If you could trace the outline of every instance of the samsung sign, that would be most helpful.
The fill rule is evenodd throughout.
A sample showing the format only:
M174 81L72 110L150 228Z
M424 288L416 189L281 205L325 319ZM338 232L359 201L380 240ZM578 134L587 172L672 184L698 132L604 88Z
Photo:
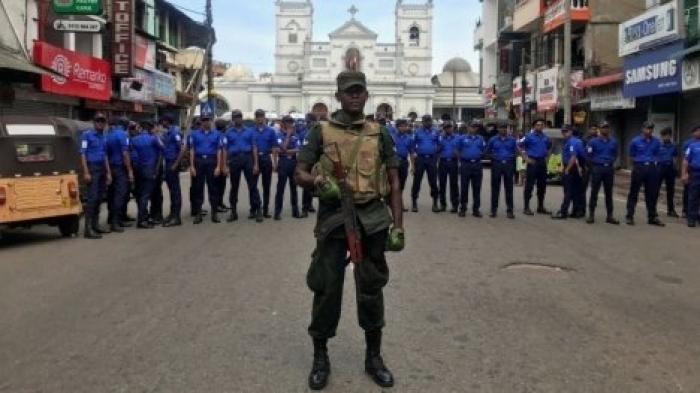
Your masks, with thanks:
M655 7L641 15L625 22L619 25L619 57L625 56L666 43L680 39L681 35L679 23L678 1L674 0L666 4Z
M682 42L678 42L633 56L626 57L624 61L624 83L623 92L625 98L632 98L677 92L681 91L682 85L682 76L681 61L672 57L676 53L683 50L684 46Z

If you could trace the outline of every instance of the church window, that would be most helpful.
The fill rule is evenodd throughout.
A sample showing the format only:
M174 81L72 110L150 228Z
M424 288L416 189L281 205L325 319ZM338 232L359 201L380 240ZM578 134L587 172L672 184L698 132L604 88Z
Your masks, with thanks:
M394 61L389 59L381 59L383 60L379 60L379 67L382 68L393 68L394 66Z
M409 30L409 37L410 43L414 44L419 45L420 41L420 31L418 27L416 26L412 26Z
M298 35L295 33L290 33L288 37L288 39L289 43L294 44L296 44L298 41Z

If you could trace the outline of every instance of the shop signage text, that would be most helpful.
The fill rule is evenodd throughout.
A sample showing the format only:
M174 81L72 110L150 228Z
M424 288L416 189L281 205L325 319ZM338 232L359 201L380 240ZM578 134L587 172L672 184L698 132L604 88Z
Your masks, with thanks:
M133 13L133 0L113 0L113 39L112 41L113 55L112 63L115 76L127 77L132 75L133 39L134 32Z
M676 92L681 91L682 83L681 63L679 60L672 58L673 53L683 50L683 43L676 43L637 55L625 58L624 63L624 97L629 98L648 96Z
M623 97L622 84L613 84L597 87L590 89L590 95L591 111L603 111L623 109L634 109L636 104L636 98L627 98Z
M656 46L676 40L681 38L679 23L678 1L675 0L665 4L651 9L639 16L620 24L619 27L619 56L622 57Z
M558 105L558 88L559 66L542 71L537 74L537 101L538 111L551 111L556 109Z
M54 13L58 14L77 15L101 15L103 11L102 6L102 0L52 0L52 6Z
M98 21L84 21L68 20L58 19L53 22L53 26L56 31L70 32L91 33L96 33L100 32L101 28L101 23Z

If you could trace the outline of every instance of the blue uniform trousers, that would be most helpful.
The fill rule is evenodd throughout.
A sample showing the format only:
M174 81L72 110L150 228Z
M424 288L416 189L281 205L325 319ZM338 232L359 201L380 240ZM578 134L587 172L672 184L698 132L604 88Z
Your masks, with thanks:
M697 223L700 219L700 169L689 169L689 173L688 198L688 210L687 215L689 223Z
M149 218L149 203L152 199L152 195L156 186L156 168L148 165L143 165L138 168L138 198L137 196L138 204L138 209L137 222L142 223L147 222Z
M261 154L259 157L259 169L260 173L254 177L254 181L256 188L256 192L260 195L259 191L257 189L258 179L261 179L263 192L262 191L262 196L261 205L263 210L266 215L269 210L269 205L271 188L272 172L273 172L271 156L268 154Z
M275 198L275 214L280 215L283 208L283 202L286 183L289 182L290 192L290 200L292 207L293 214L297 216L299 212L298 205L298 192L294 177L294 173L296 166L297 160L282 155L279 160L278 171L278 180Z
M545 158L536 158L534 163L528 163L526 171L526 180L524 190L524 199L526 207L529 207L529 204L532 197L535 186L537 186L538 207L543 207L546 193L547 182L547 162Z
M129 177L123 164L121 165L111 165L112 182L108 189L108 195L107 200L109 213L108 218L108 222L112 223L121 221L123 219L122 215L130 190Z
M443 208L447 205L447 189L449 184L450 198L450 203L453 208L457 208L459 203L459 187L458 183L459 167L459 161L453 158L449 159L441 158L439 164L438 170L439 174L439 193L440 203Z
M648 218L651 219L658 217L657 211L658 187L658 169L654 163L635 163L632 175L630 190L627 203L627 217L634 217L636 207L638 200L638 196L642 186L644 187L645 199L647 210Z
M481 204L481 190L483 179L483 167L480 160L461 160L460 169L461 184L460 203L460 211L467 211L469 188L471 184L472 188L473 200L473 212L478 212Z
M659 194L664 184L666 187L666 192L667 208L669 212L675 211L675 191L677 172L675 166L673 162L669 162L667 163L660 163L658 167L659 179L658 185L659 187Z
M491 171L491 212L495 214L498 210L500 195L501 183L502 181L504 187L507 212L512 213L514 209L514 178L515 166L513 161L493 161Z
M165 181L169 191L171 207L170 208L170 217L180 217L182 206L182 194L180 180L180 173L178 167L175 171L171 170L174 162L166 161L165 174Z
M589 214L594 214L598 201L598 195L602 184L604 191L605 201L607 216L612 217L614 208L613 197L613 192L615 173L613 166L611 164L605 165L593 165L591 177L591 191L589 203Z
M400 185L402 192L405 188L409 172L409 162L408 158L400 158L399 175Z
M209 203L212 210L212 214L214 214L219 205L219 194L216 179L214 175L217 164L217 158L215 154L204 156L197 156L194 161L195 165L196 176L194 179L192 194L193 200L192 207L195 214L200 214L204 203L204 190L206 185L209 199Z
M91 181L87 188L87 199L85 209L85 215L87 220L93 227L98 224L100 207L103 198L107 187L106 184L106 170L104 162L98 163L88 163L88 169L91 176Z
M577 169L575 167L570 173L563 176L564 199L560 209L561 214L565 216L569 216L569 209L573 204L573 212L577 213L581 212L581 205L585 205L585 201L581 199L581 189L583 186L583 179Z
M255 182L255 178L253 174L253 169L254 163L252 153L249 152L245 153L237 153L229 156L229 160L228 164L230 174L231 188L229 196L229 201L231 208L235 211L238 201L241 176L243 175L247 185L249 197L250 213L256 213L260 208L260 197Z
M420 192L421 184L424 174L427 172L428 181L430 188L431 197L434 199L438 198L439 194L437 179L437 168L436 157L433 155L417 155L415 162L414 176L412 190L412 200L417 202Z
M161 220L163 219L163 187L162 187L164 179L162 166L158 165L154 170L155 172L153 188L151 193L149 218Z

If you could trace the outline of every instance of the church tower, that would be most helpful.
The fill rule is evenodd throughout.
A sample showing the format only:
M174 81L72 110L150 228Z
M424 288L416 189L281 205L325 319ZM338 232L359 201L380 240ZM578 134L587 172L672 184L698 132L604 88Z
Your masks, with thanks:
M432 73L433 17L433 0L428 0L423 4L408 4L401 0L397 0L396 7L396 44L403 52L404 60L401 65L401 73L410 83L421 84L429 84Z
M304 53L305 43L312 41L313 27L313 6L310 0L301 1L301 0L294 1L276 0L276 23L275 78L276 82L289 83L298 83L304 72Z

